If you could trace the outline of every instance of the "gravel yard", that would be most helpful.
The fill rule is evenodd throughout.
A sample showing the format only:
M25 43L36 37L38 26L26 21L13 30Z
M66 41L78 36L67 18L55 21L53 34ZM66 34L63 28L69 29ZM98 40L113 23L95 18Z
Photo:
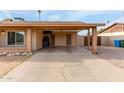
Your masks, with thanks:
M0 78L2 78L2 76L3 76L13 69L14 68L16 67L29 58L29 56L13 56L9 57L5 56L1 56L0 59Z

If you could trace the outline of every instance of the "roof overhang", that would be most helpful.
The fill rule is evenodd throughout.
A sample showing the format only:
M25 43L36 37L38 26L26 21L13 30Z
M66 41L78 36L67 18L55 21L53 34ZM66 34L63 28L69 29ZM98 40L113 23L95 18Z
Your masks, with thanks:
M90 23L76 22L77 21L73 22L68 21L70 22L64 22L58 21L60 22L53 22L55 21L51 22L29 22L31 21L27 22L25 21L23 22L0 22L0 27L29 27L33 28L36 27L38 29L49 30L53 29L51 30L83 30L92 28L96 28L98 26L102 26L105 24L102 24L98 23L100 24L96 23L98 24L94 23L96 24Z

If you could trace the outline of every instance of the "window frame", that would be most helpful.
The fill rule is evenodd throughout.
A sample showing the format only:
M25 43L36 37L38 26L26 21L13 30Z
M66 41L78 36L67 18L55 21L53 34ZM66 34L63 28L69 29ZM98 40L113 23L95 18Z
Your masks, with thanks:
M14 31L16 30L10 30L12 31L7 31L6 34L7 34L6 37L6 45L9 46L16 46L14 47L19 46L23 46L21 47L25 46L25 38L26 32L22 30L18 30ZM24 34L24 44L22 45L17 45L16 42L16 33L18 33L19 32L23 32ZM9 45L8 42L8 32L15 32L15 44L13 45Z

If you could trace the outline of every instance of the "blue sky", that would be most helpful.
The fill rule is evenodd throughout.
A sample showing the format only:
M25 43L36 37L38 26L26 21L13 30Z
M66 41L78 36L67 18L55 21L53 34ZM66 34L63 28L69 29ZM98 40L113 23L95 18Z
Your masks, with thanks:
M42 10L41 15L41 20L46 21L75 21L90 22L107 22L108 20L111 21L116 20L124 16L124 11L122 10L117 10L113 11L115 10L110 11L106 10L108 11L97 11L99 10L95 11L96 10L92 11L94 10L90 11L91 10L87 11L89 10L83 11L85 10L80 11L74 10L75 11L69 10L45 10L47 11L43 10L45 11ZM1 10L0 13L0 20L1 20L8 17L10 18L19 17L23 17L25 20L30 21L38 21L38 14L37 10L17 10L19 11L15 10L12 11L8 10Z
M87 9L86 11L82 10L83 11L79 10L72 10L74 11L70 10L42 10L41 13L41 20L44 21L77 21L96 23L107 23L105 22L109 21L111 22L107 25L114 23L112 22L116 22L116 20L123 22L124 22L124 11L122 10L110 10L112 11L105 10L107 11L90 10L88 11ZM1 10L0 13L0 20L3 20L4 18L8 18L21 17L25 19L27 21L38 21L39 17L38 12L37 10L10 10L12 11L8 10ZM88 32L86 31L82 31L78 33L80 35L84 35Z

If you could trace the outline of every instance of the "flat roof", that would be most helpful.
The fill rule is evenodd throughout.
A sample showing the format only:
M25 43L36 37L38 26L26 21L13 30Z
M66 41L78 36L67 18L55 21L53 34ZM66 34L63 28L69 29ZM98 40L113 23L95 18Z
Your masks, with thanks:
M1 21L0 23L0 27L14 27L12 26L21 27L37 27L45 29L56 29L54 30L59 29L65 29L70 30L68 29L72 30L74 29L75 30L80 30L84 29L93 28L99 26L103 26L106 24L102 23L86 23L78 21Z

